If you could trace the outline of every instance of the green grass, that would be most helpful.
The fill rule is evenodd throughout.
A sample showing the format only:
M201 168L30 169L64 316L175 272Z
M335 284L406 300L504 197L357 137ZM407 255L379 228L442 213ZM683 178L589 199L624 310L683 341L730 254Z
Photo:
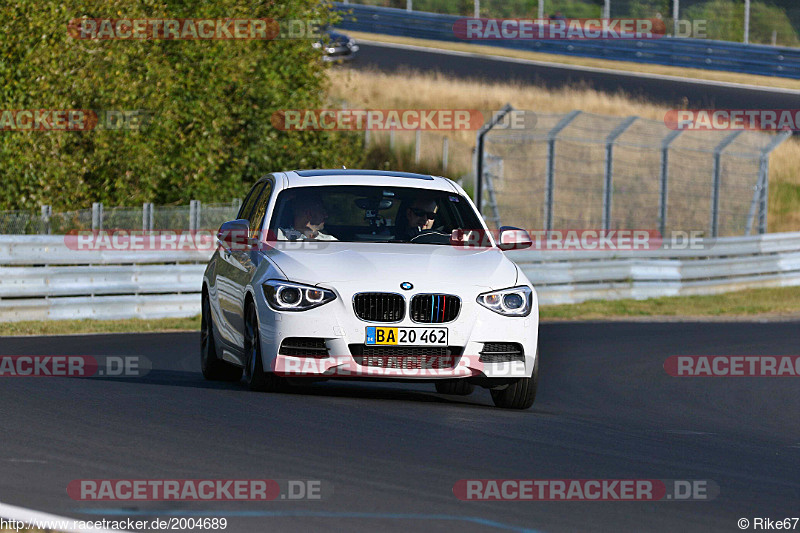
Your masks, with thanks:
M752 289L715 295L697 296L665 297L642 300L589 301L578 304L540 306L540 316L541 320L595 320L646 317L703 318L723 317L738 318L763 318L800 317L800 287L785 287L781 288ZM0 323L0 336L85 334L90 333L123 333L179 331L200 331L200 316L190 318L178 318L147 320L136 319L126 320L75 320L40 322L36 321Z
M665 297L642 300L617 300L605 301L595 300L571 305L541 306L540 311L540 319L545 320L578 320L633 317L765 317L796 315L800 318L800 287L781 287L783 288L752 289L716 295Z
M192 318L171 318L146 320L140 319L118 320L76 320L8 322L0 323L0 336L41 335L58 335L96 333L125 333L200 330L200 319L199 315Z

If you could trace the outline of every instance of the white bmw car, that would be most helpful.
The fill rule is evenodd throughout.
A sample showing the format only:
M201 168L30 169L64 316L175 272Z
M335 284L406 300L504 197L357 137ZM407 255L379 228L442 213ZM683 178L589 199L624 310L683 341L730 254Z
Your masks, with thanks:
M354 379L432 382L440 394L470 394L476 385L488 388L497 407L527 409L534 403L538 378L538 304L535 289L518 267L504 255L504 250L531 246L530 235L516 228L501 228L494 237L461 187L447 178L399 172L342 169L277 172L258 180L245 199L236 220L223 224L218 235L219 244L204 273L202 292L201 368L207 380L239 381L243 373L250 389L276 391L295 384L328 379Z

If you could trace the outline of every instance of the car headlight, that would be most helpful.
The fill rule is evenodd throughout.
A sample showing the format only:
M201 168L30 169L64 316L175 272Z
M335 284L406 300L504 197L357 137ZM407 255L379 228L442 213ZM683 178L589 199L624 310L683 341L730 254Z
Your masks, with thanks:
M323 45L323 43L321 42L314 42L313 44L312 42L312 47L316 49L321 49Z
M532 305L532 290L527 286L519 286L517 287L485 293L478 296L477 301L479 304L497 313L507 316L526 316L530 313Z
M305 311L325 304L337 298L333 291L313 286L278 280L269 280L263 284L263 290L270 307L279 311Z

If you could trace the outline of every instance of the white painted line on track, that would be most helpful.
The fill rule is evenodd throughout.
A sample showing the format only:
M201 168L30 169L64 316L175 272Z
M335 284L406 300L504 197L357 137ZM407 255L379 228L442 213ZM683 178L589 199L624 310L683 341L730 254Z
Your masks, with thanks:
M22 507L14 506L0 502L0 516L7 521L11 520L25 523L28 526L34 526L40 523L40 528L44 529L44 523L48 523L50 531L55 531L67 533L82 533L90 531L94 533L125 533L118 530L113 530L94 528L86 528L82 529L73 527L52 527L56 524L72 523L74 527L76 522L86 521L90 521L59 516L38 511Z

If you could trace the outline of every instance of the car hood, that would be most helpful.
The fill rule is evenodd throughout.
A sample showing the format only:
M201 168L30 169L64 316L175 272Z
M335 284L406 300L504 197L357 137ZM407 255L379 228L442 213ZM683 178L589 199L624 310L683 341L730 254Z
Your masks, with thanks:
M414 244L314 242L315 249L309 249L310 243L303 243L303 249L297 242L268 250L266 254L290 280L310 284L320 284L336 282L363 282L366 287L398 287L399 283L407 281L419 286L452 285L465 285L493 289L510 287L517 283L517 267L498 248L479 248L467 249L448 246ZM293 244L297 243L299 249L287 249Z

